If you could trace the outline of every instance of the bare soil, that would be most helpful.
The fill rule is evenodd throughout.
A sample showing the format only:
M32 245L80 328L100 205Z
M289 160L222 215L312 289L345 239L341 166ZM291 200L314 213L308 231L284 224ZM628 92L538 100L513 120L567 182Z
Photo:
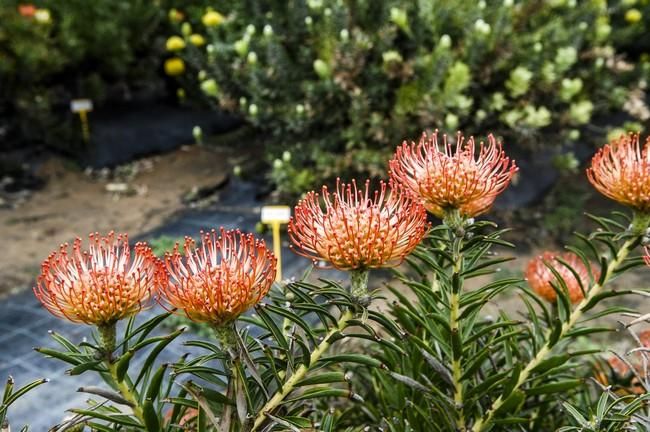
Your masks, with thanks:
M36 191L14 208L0 209L0 236L4 245L4 252L0 261L0 296L30 287L34 283L41 261L61 244L95 231L105 233L111 230L130 233L131 238L146 232L160 225L167 218L187 205L189 200L224 183L230 170L227 150L188 145L172 153L141 160L109 172L89 173L71 167L69 162L58 158L51 158L40 167L37 174L48 180L43 190Z

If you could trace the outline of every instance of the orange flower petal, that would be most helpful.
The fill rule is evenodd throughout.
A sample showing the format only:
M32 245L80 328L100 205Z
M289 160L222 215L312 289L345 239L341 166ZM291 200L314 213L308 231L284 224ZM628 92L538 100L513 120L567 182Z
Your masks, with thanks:
M411 252L424 236L427 229L426 212L423 206L406 191L398 185L381 183L378 190L372 191L367 180L364 189L358 189L356 183L347 184L337 181L336 191L331 194L325 185L322 189L322 196L312 190L295 208L294 215L289 223L288 232L294 246L291 250L315 261L322 260L329 262L336 268L343 270L378 268L397 265Z
M67 243L62 245L59 250L52 253L44 262L34 292L45 308L55 315L74 322L98 325L110 324L136 313L145 307L151 298L156 295L160 280L165 277L160 262L154 255L150 247L143 243L138 243L133 247L133 258L126 234L115 235L112 231L105 238L96 233L89 235L89 249L82 251L82 242L79 237L73 242L71 254Z
M167 284L162 287L162 298L173 307L182 309L189 318L195 321L208 323L215 326L221 326L232 322L241 314L256 304L268 293L276 275L276 258L267 248L264 241L256 239L253 235L241 233L239 230L227 231L222 228L219 232L213 230L208 233L201 233L201 245L197 246L193 239L186 238L182 255L177 244L174 251L165 255L165 264L170 276Z
M493 135L489 134L487 144L480 142L477 155L474 138L470 136L467 140L458 132L455 147L447 140L447 135L442 135L442 144L438 140L438 132L428 136L424 133L419 142L404 143L398 147L393 159L389 162L391 178L406 187L422 199L427 210L443 219L446 210L452 209L459 210L463 217L475 217L489 210L497 196L506 189L517 170L516 164L507 157Z

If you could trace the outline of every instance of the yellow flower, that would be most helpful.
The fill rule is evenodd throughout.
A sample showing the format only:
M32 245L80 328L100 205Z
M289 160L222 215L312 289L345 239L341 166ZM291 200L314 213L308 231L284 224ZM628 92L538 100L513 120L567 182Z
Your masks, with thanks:
M49 10L44 8L42 9L37 9L34 15L34 18L38 23L43 24L47 24L51 23L51 14Z
M223 15L213 10L209 10L203 15L202 19L202 23L207 27L215 27L221 24L225 19Z
M202 46L206 43L205 39L202 35L198 34L192 34L189 38L190 43L198 47Z
M184 39L178 36L172 36L167 39L166 44L166 49L169 51L178 51L184 49L186 45Z
M629 23L634 24L639 22L642 18L642 14L638 9L634 8L628 10L625 14L625 20Z
M167 59L164 64L164 69L166 74L170 76L177 76L183 74L185 70L185 64L182 59L177 57L172 57L174 58Z

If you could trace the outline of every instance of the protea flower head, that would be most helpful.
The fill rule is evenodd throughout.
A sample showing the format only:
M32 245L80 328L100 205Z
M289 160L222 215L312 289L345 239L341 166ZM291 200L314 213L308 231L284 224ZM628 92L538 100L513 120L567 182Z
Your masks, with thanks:
M646 139L645 145L641 146L639 134L629 134L623 136L599 149L592 160L591 167L586 170L589 180L600 193L643 214L650 214L650 138Z
M82 239L76 238L70 252L68 243L63 245L43 262L40 275L34 293L47 310L57 316L78 323L93 324L99 326L108 326L143 309L157 293L159 282L165 277L160 261L155 257L150 247L144 243L137 243L131 251L126 233L115 235L113 231L104 237L96 233L89 234L89 245L87 250L82 250Z
M170 306L183 310L187 317L194 321L208 323L217 329L230 324L241 314L256 304L268 293L276 275L276 257L267 248L264 241L256 239L252 234L245 234L237 230L226 231L223 227L219 231L213 230L207 233L201 233L201 243L199 247L193 239L186 237L182 254L177 244L172 252L165 254L165 265L169 275L168 283L162 287L162 297Z
M358 188L356 182L346 184L337 180L336 189L332 194L326 186L322 186L322 195L312 190L296 206L288 227L288 233L293 243L292 250L299 254L315 261L324 260L339 270L364 270L398 265L415 248L427 231L426 212L422 204L400 185L381 182L377 190L372 191L368 180L363 188Z
M573 304L580 302L584 297L582 286L584 290L588 290L590 283L590 277L588 269L580 258L572 252L558 253L548 251L534 258L528 263L525 274L528 283L535 292L542 297L550 302L555 302L557 295L551 283L557 283L557 279L549 267L552 267L562 278L567 287L570 300ZM563 264L558 259L562 260L574 270L575 274ZM598 279L598 274L594 274L594 278ZM575 273L579 276L580 280L577 279Z
M397 149L393 159L389 163L391 179L402 184L422 199L427 210L443 220L451 212L458 212L462 218L475 217L489 210L497 196L504 191L518 169L514 161L507 157L502 149L502 145L490 134L487 139L487 143L480 142L478 148L473 137L466 138L458 131L455 145L448 141L447 135L442 134L442 143L438 138L438 130L429 136L424 132L418 144L405 142Z

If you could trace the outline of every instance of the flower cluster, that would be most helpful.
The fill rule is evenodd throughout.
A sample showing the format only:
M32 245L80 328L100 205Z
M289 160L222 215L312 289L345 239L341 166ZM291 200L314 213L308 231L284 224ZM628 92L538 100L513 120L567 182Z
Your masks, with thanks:
M424 133L419 142L403 143L398 149L390 163L391 179L400 183L417 195L422 197L425 207L436 216L444 218L450 210L458 210L463 217L475 217L487 211L492 205L497 195L504 191L518 169L515 163L508 158L492 134L488 135L487 145L481 141L477 155L475 140L471 136L466 140L459 131L455 145L448 141L447 136L443 135L440 144L437 131L428 136Z
M604 195L639 212L646 214L650 213L650 137L641 147L639 134L622 135L618 140L611 142L599 150L593 158L591 166L587 171L588 178L595 188Z
M361 189L355 181L345 183L338 181L334 192L323 186L321 194L311 190L296 206L288 228L294 251L315 261L324 260L337 269L358 271L398 265L418 244L427 233L426 209L442 218L455 211L464 218L477 216L489 209L498 194L508 186L518 167L505 154L493 136L489 135L487 144L481 143L477 154L474 138L465 140L459 131L455 147L443 136L440 149L437 134L423 136L419 143L402 143L390 163L391 181L373 191L368 180ZM221 229L201 234L201 245L187 237L182 254L178 244L161 262L145 243L137 243L131 251L126 235L90 236L89 251L82 251L82 240L76 239L69 254L67 245L52 253L44 263L34 292L46 308L55 315L71 320L100 326L112 324L139 311L160 293L163 302L174 308L182 309L190 319L219 327L231 323L242 313L257 303L268 293L276 274L276 259L263 242L249 234ZM597 189L605 194L642 212L650 211L650 164L647 141L644 150L640 148L638 135L628 135L599 151L594 157L588 176ZM525 275L533 290L552 303L557 297L553 282L565 287L572 304L581 301L594 278L598 277L576 254L546 252L530 261ZM644 258L650 266L650 253Z
M51 313L74 322L100 325L110 325L121 319L136 313L148 305L150 301L157 293L158 287L164 279L164 273L151 249L145 243L137 243L131 252L126 234L115 235L112 231L105 238L96 233L89 235L89 247L87 251L82 251L82 240L77 238L74 242L70 253L68 243L63 245L49 256L42 265L41 273L34 291L36 296Z
M45 8L38 8L34 5L30 3L26 4L19 4L17 8L19 14L25 18L34 19L37 23L42 24L49 24L51 21L51 14L49 10Z
M586 290L588 290L591 280L588 268L576 254L570 252L560 253L556 253L547 251L531 260L528 264L525 273L527 281L533 290L539 295L550 302L555 302L557 297L557 293L551 284L559 282L554 272L560 276L567 289L569 298L572 304L577 303L583 299ZM561 284L555 285L560 289ZM598 277L597 273L594 278Z
M295 246L294 251L315 261L324 259L336 268L344 270L362 270L397 265L409 254L422 239L426 231L426 212L422 205L400 186L382 182L378 190L372 191L368 180L362 190L358 188L356 182L348 184L337 181L336 191L332 194L325 185L322 189L322 196L312 190L295 208L295 213L289 224L288 233Z
M228 324L266 295L275 277L276 258L266 247L263 241L257 240L251 235L222 229L219 233L215 231L202 235L202 246L197 248L193 239L186 239L183 257L177 244L174 251L166 255L164 262L156 257L146 243L137 243L131 251L126 234L102 236L91 234L89 249L83 252L81 238L74 241L71 254L67 244L51 254L43 264L41 274L34 292L44 306L55 315L73 322L91 324L101 327L114 325L117 321L129 317L151 304L153 299L161 297L163 301L173 307L182 309L189 318L218 326Z
M263 240L257 240L252 234L222 230L202 234L201 245L197 247L196 242L190 238L186 238L182 255L177 244L174 251L165 255L165 264L170 276L169 283L162 287L163 299L173 307L183 309L188 318L200 322L205 322L217 327L229 324L242 313L259 302L268 292L275 278L277 258L267 248Z

